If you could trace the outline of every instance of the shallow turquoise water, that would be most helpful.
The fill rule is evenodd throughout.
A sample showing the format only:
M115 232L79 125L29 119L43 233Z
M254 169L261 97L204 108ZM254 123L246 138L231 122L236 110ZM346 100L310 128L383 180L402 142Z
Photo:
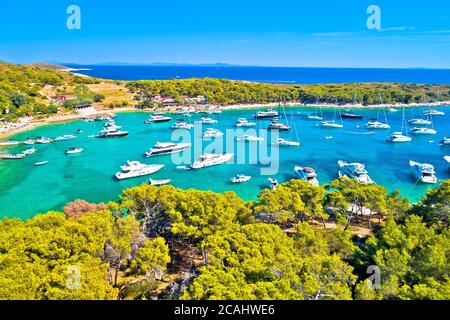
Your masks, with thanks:
M122 190L148 181L148 176L124 181L115 181L113 176L127 160L137 160L147 163L159 163L166 164L165 168L151 177L155 179L171 179L174 186L186 189L191 188L221 192L228 190L236 191L243 199L255 199L261 189L268 186L267 176L260 176L260 165L240 164L223 165L195 171L177 170L170 156L145 159L142 154L159 141L169 141L173 132L169 128L169 123L150 125L143 124L148 113L135 112L118 114L115 121L131 134L127 137L114 139L93 139L88 137L101 131L103 123L78 121L44 126L13 136L18 140L40 136L54 137L66 134L73 134L78 129L84 130L77 140L35 146L39 151L20 161L0 161L0 217L6 216L25 218L50 210L59 210L68 202L79 199L95 202L115 200ZM377 110L358 111L365 116L365 120L344 120L345 127L341 129L323 129L317 126L317 122L305 120L298 112L307 114L316 110L304 108L287 108L287 113L293 115L302 145L300 148L280 148L280 170L275 176L280 182L294 178L293 169L295 165L312 166L317 170L322 184L337 178L337 160L354 161L365 163L370 175L375 181L391 190L397 188L413 201L419 200L429 186L417 184L409 172L409 160L431 163L435 166L439 179L450 179L450 172L443 157L450 154L450 148L437 145L443 136L450 135L450 109L445 117L435 117L435 127L438 131L437 136L416 136L412 143L391 145L384 141L390 130L370 131L364 128L365 121L376 116ZM220 121L214 127L224 132L228 128L232 128L237 118L244 117L250 119L255 110L226 111L215 117ZM250 182L242 185L232 185L228 183L229 179L240 172L254 177ZM387 113L392 130L400 130L402 113ZM66 157L65 151L72 147L84 147L85 153ZM0 153L23 151L28 146L1 148ZM422 114L423 108L406 110L408 118ZM295 132L281 133L282 137L296 139ZM333 110L324 110L326 120L332 118ZM49 161L47 166L35 167L34 162ZM266 128L269 122L261 121L257 128ZM333 136L333 140L326 140L324 136ZM203 115L193 115L194 121ZM199 146L195 144L198 153Z

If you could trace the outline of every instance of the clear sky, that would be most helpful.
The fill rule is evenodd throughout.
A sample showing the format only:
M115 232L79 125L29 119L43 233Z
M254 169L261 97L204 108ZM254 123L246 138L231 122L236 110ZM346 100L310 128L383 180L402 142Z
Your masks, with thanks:
M224 63L248 65L324 67L408 67L450 68L450 0L409 1L405 0L263 0L120 0L14 0L1 2L0 8L0 60L18 63L45 61L69 62L82 64L112 62L149 63L160 62L183 63ZM69 30L66 26L68 5L78 5L81 10L81 30ZM368 7L373 4L381 7L381 30L369 30L366 25Z

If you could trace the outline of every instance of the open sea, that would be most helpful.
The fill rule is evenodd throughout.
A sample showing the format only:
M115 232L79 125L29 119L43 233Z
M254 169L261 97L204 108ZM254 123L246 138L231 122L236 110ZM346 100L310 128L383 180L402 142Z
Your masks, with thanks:
M144 80L151 79L156 80L198 78L220 78L224 79L286 84L316 84L362 82L391 82L437 84L448 84L450 80L450 69L394 69L360 68L306 68L284 67L256 67L234 66L191 66L125 65L71 65L66 66L81 70L75 72L93 77L118 80Z
M0 159L0 216L27 218L52 210L61 210L66 203L80 198L92 202L105 202L117 199L123 189L139 185L148 181L149 176L116 182L114 175L127 160L137 160L150 164L166 164L162 170L151 176L154 179L172 179L172 185L185 189L191 188L221 192L229 190L234 191L245 200L255 199L260 191L268 186L268 176L261 176L261 164L229 164L193 171L180 170L172 163L170 155L146 159L143 154L158 141L163 142L170 141L173 133L169 128L172 123L143 124L150 114L142 112L118 113L115 121L131 134L125 138L101 139L89 138L102 130L103 122L92 122L76 121L43 126L17 134L13 138L19 140L41 136L52 137L75 133L78 128L83 131L75 140L35 146L38 151L22 160L6 161ZM450 134L450 109L444 109L447 115L434 118L434 126L438 133L434 136L415 136L411 143L399 144L390 144L385 141L390 130L370 131L363 126L371 118L376 118L378 110L374 109L356 111L364 115L364 120L344 120L344 129L325 129L318 127L318 122L306 120L305 115L317 111L313 108L294 107L286 108L289 124L296 127L301 147L279 147L279 171L271 177L283 182L294 178L294 169L296 165L313 167L318 172L320 183L324 184L338 177L338 160L364 163L371 177L389 190L400 189L401 193L414 201L419 200L430 186L417 183L410 173L409 160L434 164L439 179L450 179L450 171L443 157L450 154L450 147L440 147L439 141ZM219 122L213 127L223 132L233 127L238 117L250 118L257 110L224 111L214 116ZM402 111L386 113L393 132L401 128ZM228 182L238 173L254 176L251 181L241 185L233 185ZM0 147L0 153L22 152L27 146ZM408 119L423 114L424 108L413 108L406 110ZM70 156L65 155L65 151L72 147L81 147L85 149L83 153ZM279 134L284 138L297 140L296 130ZM334 110L323 109L325 120L332 119ZM269 121L259 121L257 128L266 129ZM203 145L194 144L194 150L204 149L210 142ZM34 162L49 161L48 165L36 167ZM193 113L192 121L198 120L203 115ZM235 142L235 151L242 147L242 143ZM198 128L191 134L201 135ZM262 146L269 144L271 140L267 139ZM327 141L326 136L334 137ZM203 126L203 131L210 126Z

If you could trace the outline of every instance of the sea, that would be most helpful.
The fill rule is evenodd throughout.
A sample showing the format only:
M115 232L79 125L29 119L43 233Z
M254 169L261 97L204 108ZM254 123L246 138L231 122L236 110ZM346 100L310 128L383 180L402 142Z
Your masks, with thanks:
M160 65L82 65L66 64L67 67L78 69L77 73L93 77L120 80L146 80L150 79L157 80L197 78L215 78L285 84L318 84L364 82L390 82L436 84L450 84L450 69L398 69L364 68L307 68L285 67L261 67L218 65L199 66L179 65L172 66Z
M410 173L409 160L434 164L439 179L450 179L449 165L443 158L450 153L450 148L438 145L442 137L450 135L450 109L441 108L447 115L434 118L434 127L439 134L430 136L414 136L412 143L392 144L386 142L386 137L393 131L402 130L402 110L387 113L387 118L392 130L367 130L364 125L368 120L376 118L384 119L383 111L376 109L354 110L364 116L363 120L343 120L344 129L325 129L320 127L318 122L305 119L308 114L319 112L315 107L286 107L286 116L280 120L288 123L294 128L289 132L281 132L280 136L285 139L299 141L301 147L273 147L270 134L255 150L253 145L235 141L230 132L238 118L251 119L256 110L230 110L213 116L219 122L214 125L195 124L196 128L185 134L193 139L193 151L208 151L213 140L201 142L201 134L211 126L226 133L226 144L236 155L244 152L246 160L239 164L233 163L197 170L180 170L170 155L145 159L144 153L157 142L178 141L174 135L180 135L169 128L179 115L170 115L174 118L171 123L145 124L150 114L143 112L118 113L115 119L117 124L131 133L124 138L104 139L93 138L103 127L104 122L86 122L82 120L41 126L28 131L16 134L12 138L19 140L43 136L52 138L69 134L77 135L77 139L36 146L37 152L22 160L0 161L0 217L16 217L24 219L53 210L61 210L66 203L79 199L97 203L117 200L123 189L148 183L149 177L141 177L117 182L114 175L129 159L149 164L165 164L164 168L150 177L154 179L171 179L173 186L185 189L192 188L217 192L234 191L244 200L254 200L263 189L269 187L268 177L284 182L295 178L294 166L314 167L322 186L338 177L338 160L364 163L373 180L390 191L398 189L413 202L420 200L431 186L419 183ZM269 164L247 162L256 152L258 160L262 160L265 153L277 161L277 169L269 175L261 173ZM239 185L231 184L230 179L238 174L253 176L249 182ZM410 108L405 111L407 120L422 115L425 108ZM22 145L0 149L0 153L16 153L28 148ZM332 120L335 116L335 109L322 109L324 120ZM85 148L83 153L67 156L64 151L74 147ZM271 121L257 121L256 130L265 130ZM192 124L200 119L203 114L192 114ZM35 167L35 162L48 161L47 165ZM189 161L195 161L196 155L191 152ZM82 134L75 134L81 128Z

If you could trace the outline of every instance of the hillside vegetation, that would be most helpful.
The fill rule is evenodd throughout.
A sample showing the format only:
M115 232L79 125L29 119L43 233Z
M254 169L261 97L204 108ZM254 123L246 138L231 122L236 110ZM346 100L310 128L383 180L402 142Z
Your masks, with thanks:
M264 190L256 202L244 202L232 192L221 194L192 190L183 191L170 186L156 187L145 185L125 190L117 202L99 205L78 201L67 205L62 213L51 212L26 221L6 218L0 221L0 299L296 299L300 300L399 299L450 299L450 181L443 182L440 187L429 192L421 203L412 206L396 192L387 195L384 188L376 185L362 186L347 178L341 178L325 188L311 186L306 181L293 180L274 191ZM372 209L372 236L357 236L352 233L353 226L369 217L362 215L362 208ZM381 284L375 287L368 278L374 265L381 271Z

